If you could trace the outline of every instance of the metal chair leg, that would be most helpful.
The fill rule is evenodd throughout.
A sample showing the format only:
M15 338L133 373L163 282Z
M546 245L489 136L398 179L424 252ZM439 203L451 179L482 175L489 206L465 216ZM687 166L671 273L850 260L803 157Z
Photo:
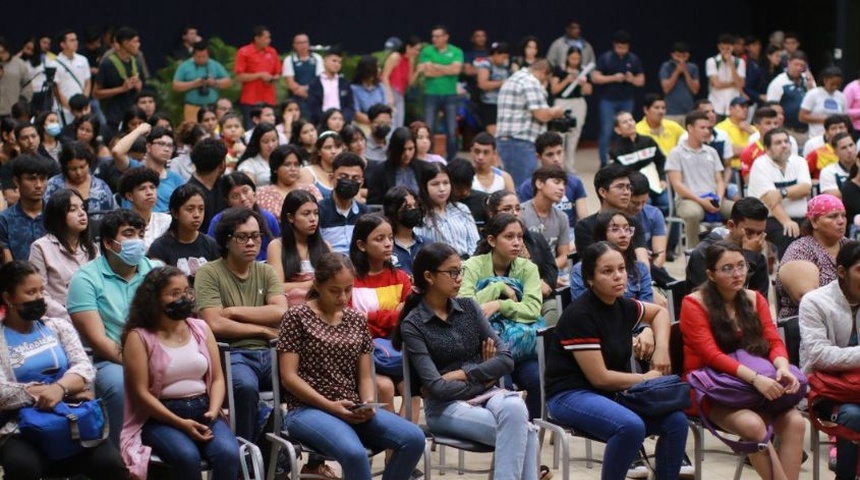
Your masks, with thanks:
M740 480L742 475L745 464L745 462L747 455L743 454L737 454L737 463L735 471L734 480Z
M589 439L585 439L586 463L586 467L591 470L593 467L592 441Z
M819 431L813 428L810 430L810 438L811 450L810 454L812 457L812 468L813 480L819 480L820 476L820 444Z
M691 424L689 427L693 432L694 446L694 454L693 458L694 470L694 480L702 480L702 472L703 450L703 440L698 428Z

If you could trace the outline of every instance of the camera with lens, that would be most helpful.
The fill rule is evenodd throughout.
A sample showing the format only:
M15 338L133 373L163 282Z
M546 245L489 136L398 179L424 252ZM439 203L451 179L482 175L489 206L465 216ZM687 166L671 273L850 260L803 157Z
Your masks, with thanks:
M198 87L198 92L201 96L205 96L208 95L209 91L209 85L205 83L204 84ZM202 77L201 77L204 82L206 82L210 79L208 74Z
M53 83L57 71L57 67L51 67L45 66L44 70L46 79L45 82L48 83Z
M563 117L551 120L546 124L549 131L564 133L569 131L577 126L577 119L572 116L572 109L565 109Z

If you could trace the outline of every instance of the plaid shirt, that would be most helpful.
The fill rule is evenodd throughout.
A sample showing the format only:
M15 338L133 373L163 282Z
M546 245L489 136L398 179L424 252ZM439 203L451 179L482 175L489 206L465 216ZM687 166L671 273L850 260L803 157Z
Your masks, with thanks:
M537 121L532 115L532 111L541 108L547 108L546 91L538 80L528 69L524 68L515 73L503 83L498 95L497 138L507 137L534 142L539 135L546 131L546 125Z

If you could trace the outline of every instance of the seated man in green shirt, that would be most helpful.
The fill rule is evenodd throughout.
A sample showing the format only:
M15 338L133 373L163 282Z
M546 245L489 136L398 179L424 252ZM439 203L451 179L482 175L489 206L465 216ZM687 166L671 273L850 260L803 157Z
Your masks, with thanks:
M262 245L261 216L252 210L235 208L225 210L214 231L214 236L221 249L222 258L205 264L198 270L195 281L195 291L199 316L207 322L217 340L231 343L231 365L235 403L236 435L254 442L259 434L258 415L259 391L272 390L271 377L271 361L268 345L269 340L277 338L279 325L287 306L281 283L272 267L255 261Z
M82 266L73 276L69 285L67 301L67 310L84 343L92 348L96 371L95 394L105 402L108 415L111 441L119 448L119 439L123 421L124 383L120 338L126 324L129 306L138 287L147 273L159 264L146 258L144 245L145 221L139 214L129 210L119 209L106 213L99 226L102 255Z

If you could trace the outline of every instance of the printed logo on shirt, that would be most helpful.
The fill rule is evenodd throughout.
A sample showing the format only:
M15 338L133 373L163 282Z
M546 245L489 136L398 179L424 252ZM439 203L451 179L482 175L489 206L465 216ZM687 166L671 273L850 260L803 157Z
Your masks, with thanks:
M653 146L626 154L618 156L617 159L618 162L625 166L629 166L630 165L646 159L652 158L655 156L657 147Z
M824 110L838 111L841 109L840 108L837 101L836 100L831 98L827 98L824 102Z
M10 348L10 362L13 370L22 366L28 358L33 357L45 352L49 352L58 345L56 337L52 336L41 337L33 341L25 342Z

